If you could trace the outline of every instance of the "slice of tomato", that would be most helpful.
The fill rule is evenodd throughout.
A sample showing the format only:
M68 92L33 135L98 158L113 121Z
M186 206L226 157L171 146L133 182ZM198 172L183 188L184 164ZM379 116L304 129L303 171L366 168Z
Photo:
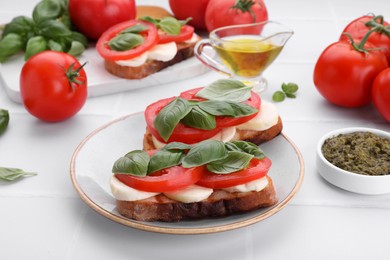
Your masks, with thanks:
M188 127L181 123L179 123L174 130L171 135L167 142L181 142L185 143L190 144L196 143L212 137L218 133L222 128L216 128L212 130L204 130ZM154 121L157 115L160 111L164 107L176 97L171 98L163 99L151 104L146 108L145 113L145 118L147 125L148 129L155 138L162 142L165 142L161 137L158 132L154 126Z
M197 182L197 186L198 185L209 188L218 189L226 188L246 183L264 177L267 173L272 163L270 159L268 158L259 159L253 158L246 169L232 173L228 174L217 174L210 172L206 170L202 179Z
M229 117L217 116L216 119L217 128L221 128L226 127L239 125L244 123L250 120L258 114L256 113L248 116L233 118L235 117ZM200 88L192 89L181 93L180 96L181 97L188 100L202 101L203 99L195 96L202 89L202 87ZM252 91L251 96L245 103L259 110L260 108L261 103L261 99L259 95Z
M126 60L134 58L142 54L153 47L158 43L159 37L158 39L157 29L155 25L151 23L143 21L135 20L130 20L115 25L111 27L103 33L97 42L96 47L99 54L106 60L114 61L121 60ZM140 33L144 38L144 43L134 48L125 51L121 51L111 50L108 45L108 42L122 31L127 28L128 28L137 24L141 24L147 26L148 30L144 31Z
M188 169L184 168L180 166L175 166L170 168L161 170L150 175L143 177L134 176L125 174L115 174L115 177L123 183L135 189L144 191L153 192L165 192L177 190L182 189L199 181L202 177L205 171L204 166L196 167Z
M164 43L175 42L181 42L189 40L192 38L194 31L194 27L187 25L183 25L181 29L181 31L179 35L174 35L168 34L160 30L158 35L159 37L159 43L164 44Z

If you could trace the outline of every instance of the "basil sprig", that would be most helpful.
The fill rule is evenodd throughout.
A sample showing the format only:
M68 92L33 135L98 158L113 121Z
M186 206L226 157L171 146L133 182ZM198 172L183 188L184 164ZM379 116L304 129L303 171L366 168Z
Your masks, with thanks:
M0 180L7 181L13 181L25 176L32 176L37 175L36 173L32 172L25 172L24 170L17 168L12 168L0 167Z
M4 109L0 109L0 135L5 131L9 123L9 115L8 111Z
M68 12L67 0L42 0L34 7L31 18L24 16L18 16L12 19L9 23L5 25L0 41L0 63L6 60L10 57L22 51L25 51L25 61L33 55L45 50L53 50L65 52L75 56L80 55L88 45L88 41L86 37L80 33L73 30L70 18Z
M179 97L173 100L159 112L154 122L154 126L164 141L168 140L178 123L180 122L187 126L204 130L211 130L216 128L216 116L225 116L237 118L251 115L257 113L258 110L243 102L247 100L251 95L251 88L242 83L241 81L228 79L230 80L219 80L207 86L195 95L201 97L208 99L204 101L188 101Z
M243 141L236 141L224 143L216 140L206 140L194 145L190 145L178 142L174 142L167 145L162 149L156 152L151 157L146 151L137 150L130 152L116 160L112 169L113 173L133 175L134 176L143 177L150 174L173 166L180 165L185 168L190 168L205 165L209 171L219 174L227 174L241 170L247 167L252 158L256 158L261 159L265 157L264 152L255 144Z
M139 19L145 21L155 24L158 29L160 29L170 35L179 35L181 32L181 27L187 23L192 19L190 18L189 18L185 20L177 20L176 18L168 16L161 19L156 19L149 16L144 16Z

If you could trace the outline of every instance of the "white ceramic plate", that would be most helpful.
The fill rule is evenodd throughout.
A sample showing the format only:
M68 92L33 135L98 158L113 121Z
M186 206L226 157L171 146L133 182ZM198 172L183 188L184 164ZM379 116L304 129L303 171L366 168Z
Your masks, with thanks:
M92 45L79 57L80 63L88 62L86 66L84 67L88 78L88 93L89 97L98 96L126 91L133 90L138 88L149 87L189 78L206 73L209 69L200 62L194 57L164 69L159 72L145 78L138 80L131 80L120 78L111 74L105 70L103 60L98 54L96 50ZM21 70L24 64L23 56L21 55L12 57L4 63L0 63L0 85L3 85L10 99L19 103L21 102L19 86L19 78Z
M225 231L249 225L265 219L276 213L286 206L288 202L292 199L299 189L303 180L304 172L304 164L302 156L298 149L283 133L268 143L261 145L261 147L273 163L269 174L273 180L279 199L277 204L268 208L256 210L252 212L214 219L181 221L176 223L154 222L142 222L129 219L120 215L116 209L115 200L110 191L109 182L112 166L116 159L128 152L135 149L142 149L142 140L146 125L144 120L143 113L136 113L115 120L99 128L86 137L79 145L72 156L70 173L73 185L83 201L93 209L102 215L114 221L134 228L161 233L180 234L198 234Z

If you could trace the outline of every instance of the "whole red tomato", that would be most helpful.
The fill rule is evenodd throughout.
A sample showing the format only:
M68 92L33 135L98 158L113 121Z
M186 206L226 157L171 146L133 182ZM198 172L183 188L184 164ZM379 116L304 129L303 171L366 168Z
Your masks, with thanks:
M361 107L371 102L371 87L376 75L388 66L385 55L381 52L376 50L366 51L357 51L351 42L345 41L340 41L332 44L325 49L320 56L314 68L314 83L317 89L324 98L334 104L345 107ZM375 47L372 44L367 42L364 46L365 50Z
M103 32L115 24L128 20L134 19L136 16L136 11L135 0L69 0L68 7L69 14L72 22L78 30L91 40L97 40Z
M206 29L205 16L206 8L209 0L196 0L192 1L184 0L169 0L169 4L172 11L176 18L180 20L184 20L191 16L193 18L188 23L193 26L197 29Z
M390 68L387 68L378 74L375 79L373 84L372 91L372 99L374 104L376 108L383 117L389 122L390 122Z
M39 119L50 122L55 122L64 120L76 114L83 106L87 97L87 77L85 71L76 58L66 53L53 51L44 51L33 56L24 64L20 76L20 89L22 101L27 111Z
M209 32L217 28L225 26L241 24L245 24L257 22L268 21L268 13L265 4L263 0L210 0L208 5L206 9L205 18L206 27Z
M384 21L382 16L363 16L354 20L347 25L340 36L340 40L349 40L348 34L355 39L361 40L372 28L376 27L373 33L369 35L368 40L377 47L382 49L385 54L389 64L390 64L390 28L384 28L389 25L386 21Z

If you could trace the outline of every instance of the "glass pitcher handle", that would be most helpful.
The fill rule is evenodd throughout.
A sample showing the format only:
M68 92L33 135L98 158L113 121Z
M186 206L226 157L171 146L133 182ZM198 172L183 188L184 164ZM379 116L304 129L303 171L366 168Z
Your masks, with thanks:
M215 70L228 76L231 76L231 73L226 70L225 66L218 62L207 54L204 50L205 47L209 47L214 51L212 52L216 53L212 47L209 40L208 39L204 39L202 40L197 42L194 49L195 56L204 64L210 68Z

